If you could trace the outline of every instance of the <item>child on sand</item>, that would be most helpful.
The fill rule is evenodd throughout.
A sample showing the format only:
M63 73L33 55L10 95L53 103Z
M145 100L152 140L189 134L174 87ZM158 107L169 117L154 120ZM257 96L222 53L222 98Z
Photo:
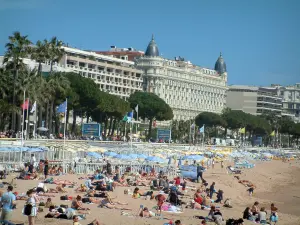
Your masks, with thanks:
M252 196L254 191L254 186L251 186L247 191L249 192L249 196Z

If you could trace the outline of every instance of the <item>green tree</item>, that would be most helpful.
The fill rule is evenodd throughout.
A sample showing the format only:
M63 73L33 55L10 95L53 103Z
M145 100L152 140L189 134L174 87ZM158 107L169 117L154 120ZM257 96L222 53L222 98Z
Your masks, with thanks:
M149 129L148 136L150 139L150 136L152 128L152 123L154 119L159 120L157 121L171 120L173 117L173 112L169 105L162 99L153 93L141 92L140 93L139 91L134 93L130 96L128 100L130 104L130 106L133 110L138 104L139 108L139 115L142 119L146 119L146 117L149 121Z
M53 65L54 63L58 63L60 61L64 54L64 49L62 48L63 44L64 43L56 38L58 37L52 37L49 43L49 53L48 58L50 62L51 67L50 68L50 74L53 70Z
M201 127L204 125L207 127L213 127L220 126L225 127L227 125L225 120L219 115L215 113L209 112L203 112L196 116L195 121L198 126Z
M16 105L16 87L15 85L18 78L18 74L20 70L25 68L25 66L22 59L27 57L31 50L30 46L31 42L28 38L28 36L23 36L18 32L14 32L12 36L9 36L9 42L5 45L6 49L6 51L4 57L3 64L5 65L6 69L11 70L14 76L13 77L14 82L13 83L12 103L15 107ZM12 130L16 131L16 113L14 112L12 113L11 128Z
M38 40L32 50L31 58L35 60L38 64L38 74L41 75L42 69L42 63L45 63L49 58L49 46L50 46L47 40L46 39L43 41Z

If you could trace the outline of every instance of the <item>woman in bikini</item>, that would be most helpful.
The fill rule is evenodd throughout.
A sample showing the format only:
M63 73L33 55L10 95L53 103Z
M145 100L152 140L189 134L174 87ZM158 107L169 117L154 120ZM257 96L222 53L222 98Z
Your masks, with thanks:
M106 198L102 200L100 205L101 207L105 207L110 209L114 209L129 210L133 210L130 208L116 206L119 205L128 205L128 203L123 203L116 201L114 203L112 199L108 194L107 192L107 196Z

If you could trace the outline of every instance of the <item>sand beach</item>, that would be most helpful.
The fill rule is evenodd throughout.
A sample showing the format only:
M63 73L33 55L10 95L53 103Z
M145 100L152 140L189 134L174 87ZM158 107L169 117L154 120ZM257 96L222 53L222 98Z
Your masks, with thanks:
M209 184L216 181L216 189L222 189L224 192L224 198L230 198L233 206L231 209L225 208L219 204L224 219L233 218L237 219L242 217L242 213L246 207L251 207L256 200L270 212L270 204L275 203L279 210L279 224L286 225L300 225L300 212L299 208L300 202L300 165L299 161L292 161L289 163L274 160L267 162L259 162L253 169L245 169L241 175L239 175L241 180L248 180L255 184L256 188L253 197L248 196L247 188L240 184L235 177L227 172L226 165L222 169L219 163L216 164L214 169L209 169L204 173L204 177ZM128 189L132 191L135 187L117 187L110 195L119 201L128 203L128 207L132 208L132 211L126 211L130 215L121 215L121 210L115 209L111 209L99 208L97 204L84 204L91 209L86 219L79 222L83 225L86 225L94 219L100 220L101 224L111 225L126 224L130 225L137 224L153 224L162 225L170 220L174 221L180 219L184 225L200 224L201 220L192 217L195 216L207 216L208 211L189 209L184 208L183 213L163 213L163 217L168 219L154 218L141 218L136 216L139 210L140 205L146 206L151 210L156 204L156 200L145 200L145 198L133 199L131 195L125 195L123 190ZM25 192L29 189L37 186L40 181L36 180L16 180L16 188L13 190L21 193ZM36 224L72 224L72 220L44 219L47 209L43 212L39 213L36 219ZM14 220L27 223L27 217L23 216L21 212L25 202L21 200L17 200L17 208L13 213ZM70 205L72 201L61 201L59 197L63 194L55 194L51 201L57 205L62 204ZM79 175L63 175L58 178L65 179L77 182L80 184L85 180L78 180ZM184 203L191 201L194 191L187 189L183 198ZM75 193L74 188L67 188L69 196L75 196L79 193ZM187 186L199 186L199 184L189 182ZM14 174L7 177L5 181L9 182ZM141 190L149 190L149 187L140 187ZM55 184L50 184L46 186L55 188ZM247 221L243 224L254 224L253 222Z

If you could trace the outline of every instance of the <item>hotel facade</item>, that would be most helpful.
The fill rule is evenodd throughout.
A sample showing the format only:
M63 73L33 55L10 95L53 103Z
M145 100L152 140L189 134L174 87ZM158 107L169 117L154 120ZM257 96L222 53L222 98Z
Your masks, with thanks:
M160 56L158 47L153 37L152 37L144 56L137 57L135 61L136 63L136 68L143 71L143 91L151 92L154 93L164 100L173 110L174 116L173 120L183 120L194 119L200 112L208 112L221 113L226 104L227 74L226 65L222 56L220 56L215 64L215 69L211 69L197 66L188 61L185 61L182 57L177 57L173 60L167 59Z

